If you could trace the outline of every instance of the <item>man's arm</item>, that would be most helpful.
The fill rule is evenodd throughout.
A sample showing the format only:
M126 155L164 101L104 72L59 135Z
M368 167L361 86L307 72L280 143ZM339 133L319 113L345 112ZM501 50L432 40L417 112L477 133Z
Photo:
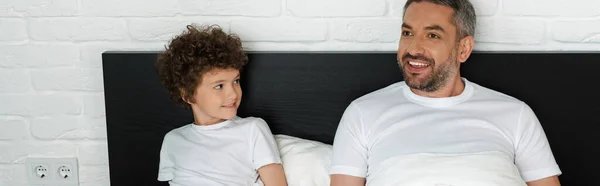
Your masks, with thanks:
M345 110L337 129L334 139L331 157L330 178L330 186L365 186L367 169L367 157L366 138L364 132L364 127L362 122L363 118L359 108L353 101Z
M365 178L339 174L332 174L331 177L330 186L365 186Z
M541 179L528 182L527 183L528 186L561 186L560 182L559 181L558 176L553 176L549 177Z
M554 158L551 148L541 124L532 109L524 103L523 103L516 130L515 141L515 163L525 182L533 184L542 183L552 183L551 180L556 180L556 184L558 179L553 177L560 176L562 173ZM555 186L553 184L548 186Z
M287 186L287 183L285 175L283 168L281 164L268 164L258 169L258 172L261 180L265 186Z

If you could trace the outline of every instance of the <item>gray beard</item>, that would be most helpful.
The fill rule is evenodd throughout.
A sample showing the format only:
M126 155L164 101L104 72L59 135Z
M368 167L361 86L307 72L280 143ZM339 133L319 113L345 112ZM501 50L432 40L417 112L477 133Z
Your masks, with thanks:
M451 76L455 74L456 70L454 67L456 64L456 57L454 52L453 52L450 59L446 60L449 61L436 70L435 68L430 75L421 80L412 77L419 75L418 74L408 73L401 67L406 84L411 88L417 90L425 92L434 92L440 89L449 81ZM410 64L405 63L405 66Z

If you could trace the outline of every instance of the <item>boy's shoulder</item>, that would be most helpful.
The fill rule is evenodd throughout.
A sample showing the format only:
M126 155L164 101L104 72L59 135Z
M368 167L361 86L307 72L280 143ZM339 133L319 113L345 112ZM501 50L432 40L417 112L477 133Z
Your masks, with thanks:
M247 117L243 118L239 117L236 117L231 120L238 126L242 126L247 129L250 133L259 133L262 131L266 131L270 132L270 128L266 121L263 119L259 117Z
M251 132L259 131L270 130L268 125L264 119L257 117L244 117L244 118L236 116L227 122L231 122L226 127L222 127L222 132L250 131ZM187 124L177 128L171 130L165 135L165 139L171 138L184 137L191 134L189 133L193 131L193 124L194 123Z
M249 123L266 124L266 121L263 119L259 117L251 117L253 116L245 117L241 117L237 116L233 118L230 120L236 123L242 124Z
M185 134L193 124L188 124L175 128L171 130L165 134L165 139L170 138L177 136L184 136Z

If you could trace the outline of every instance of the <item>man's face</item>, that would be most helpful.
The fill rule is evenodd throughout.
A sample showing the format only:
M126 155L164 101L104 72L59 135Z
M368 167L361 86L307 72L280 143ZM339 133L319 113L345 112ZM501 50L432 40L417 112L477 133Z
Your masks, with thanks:
M414 89L426 92L434 92L442 87L456 76L459 68L459 63L457 63L458 44L456 28L452 22L453 16L453 12L452 8L427 2L421 2L417 3L412 3L407 9L404 16L400 41L398 51L398 60L406 82L408 86Z

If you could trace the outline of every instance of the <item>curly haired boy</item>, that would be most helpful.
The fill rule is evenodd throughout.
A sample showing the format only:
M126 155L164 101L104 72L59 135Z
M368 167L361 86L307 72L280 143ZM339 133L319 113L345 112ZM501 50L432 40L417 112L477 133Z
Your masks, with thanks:
M157 69L161 82L167 89L172 100L193 111L194 122L172 130L166 134L161 147L158 180L163 181L169 181L170 186L215 186L219 185L240 186L264 185L269 186L283 186L287 185L277 145L269 127L263 119L254 117L241 118L237 116L237 110L241 101L242 95L240 84L240 71L248 62L248 58L244 52L240 38L234 34L227 34L218 25L200 26L188 25L186 30L172 39L164 52L160 54L157 63Z

